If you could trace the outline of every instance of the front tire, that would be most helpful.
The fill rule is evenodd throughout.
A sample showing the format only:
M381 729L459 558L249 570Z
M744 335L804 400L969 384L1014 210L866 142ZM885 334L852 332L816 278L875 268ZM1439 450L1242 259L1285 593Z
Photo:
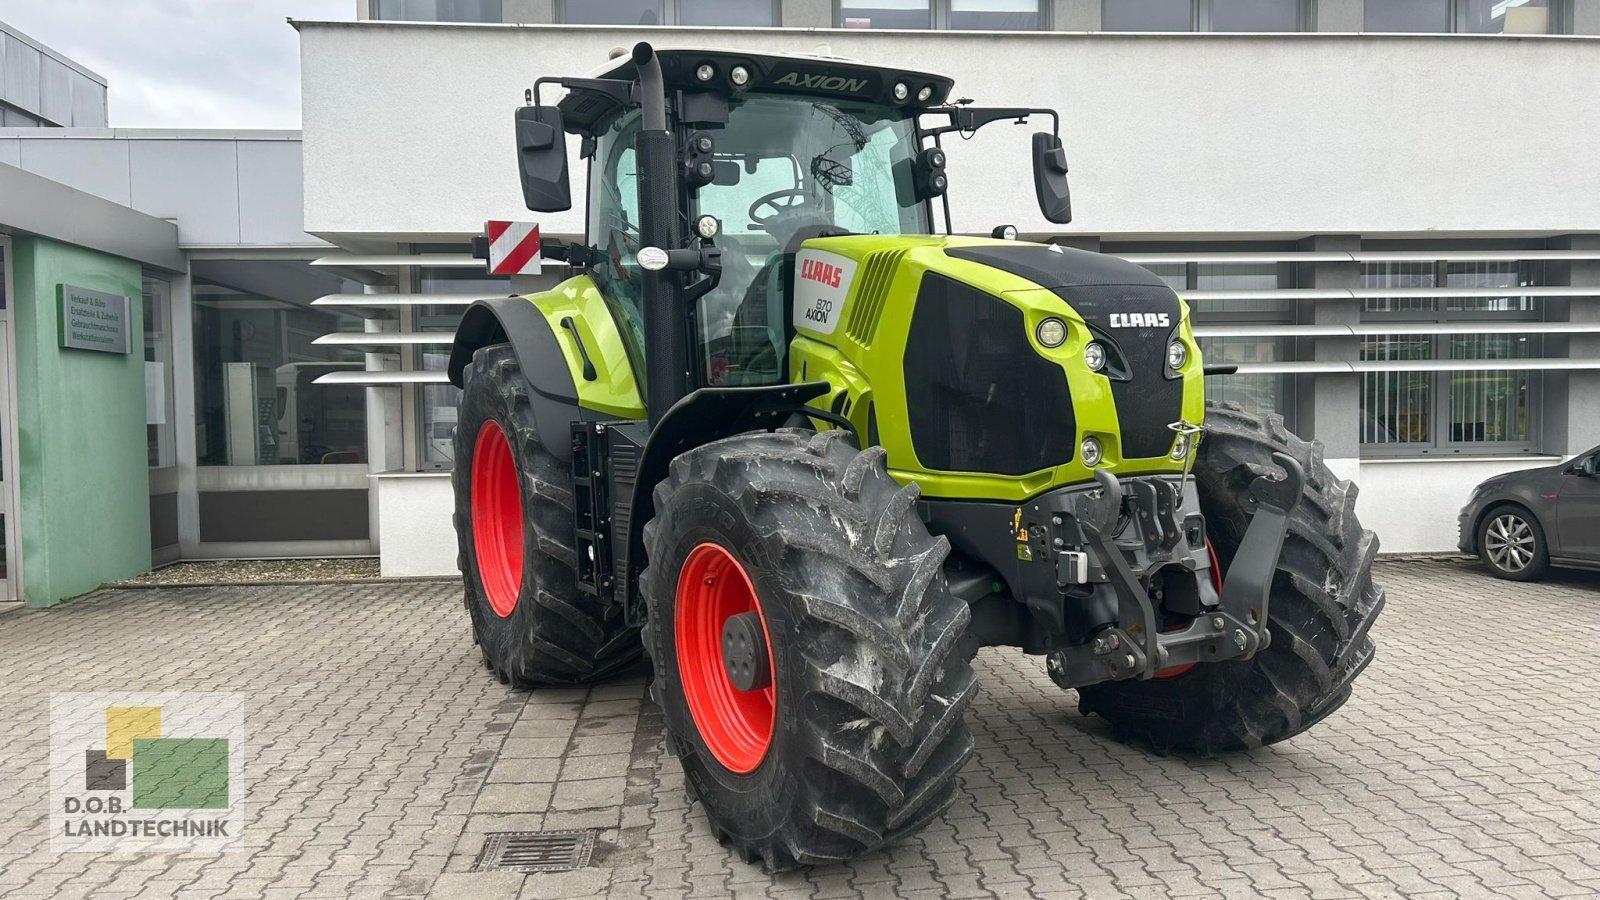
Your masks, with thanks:
M678 456L655 493L655 518L644 529L649 561L642 585L649 610L647 632L656 677L651 689L693 794L703 802L712 831L747 860L761 859L769 871L850 858L915 831L950 805L973 744L962 714L977 689L968 656L959 648L971 613L949 593L941 570L949 542L930 536L914 510L919 490L890 480L881 447L858 452L843 432L784 431L738 435ZM764 635L765 652L747 656L770 664L770 685L740 692L723 667L719 641L733 616L747 616L743 636Z
M465 372L455 440L455 464L452 477L464 599L485 664L502 682L525 688L545 684L578 684L602 678L632 663L642 652L638 632L624 625L621 609L580 592L575 578L574 498L570 468L547 449L547 441L567 439L565 435L539 435L530 403L531 388L509 343L478 349Z
M1079 689L1081 711L1103 715L1120 735L1149 742L1155 749L1203 755L1251 749L1281 741L1303 732L1340 707L1350 696L1352 683L1375 655L1369 629L1384 604L1383 590L1371 580L1371 567L1379 546L1375 534L1362 529L1354 514L1357 487L1334 476L1323 462L1321 447L1290 434L1278 415L1255 416L1232 404L1207 406L1207 435L1200 444L1193 469L1210 540L1224 571L1238 549L1251 517L1247 490L1257 476L1279 471L1270 458L1274 451L1290 454L1307 475L1302 501L1292 510L1268 605L1269 646L1249 660L1202 664L1176 677L1095 685Z
M1480 558L1490 573L1500 578L1517 581L1531 581L1543 578L1549 567L1548 547L1542 528L1535 517L1521 506L1508 504L1493 508L1485 515L1479 525L1477 540Z

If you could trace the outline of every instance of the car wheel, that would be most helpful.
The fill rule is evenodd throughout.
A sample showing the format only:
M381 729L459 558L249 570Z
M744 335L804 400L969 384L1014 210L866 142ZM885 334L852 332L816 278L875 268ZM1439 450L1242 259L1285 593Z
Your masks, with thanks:
M1545 536L1536 518L1520 507L1504 506L1491 510L1479 524L1478 540L1479 556L1493 575L1510 580L1529 581L1541 578L1549 567L1548 551Z

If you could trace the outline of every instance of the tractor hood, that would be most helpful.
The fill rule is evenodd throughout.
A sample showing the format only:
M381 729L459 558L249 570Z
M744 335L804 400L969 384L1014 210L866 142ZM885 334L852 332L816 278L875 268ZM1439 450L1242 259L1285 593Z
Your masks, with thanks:
M865 381L873 389L864 434L876 433L898 474L917 478L929 496L1031 496L1039 491L1090 480L1096 467L1111 468L1117 475L1182 471L1187 445L1169 425L1203 420L1202 366L1183 303L1168 285L1147 270L1115 257L1043 244L959 237L850 235L807 240L796 254L793 281L791 379L812 379L821 371L842 385ZM840 410L862 412L853 402L841 401Z

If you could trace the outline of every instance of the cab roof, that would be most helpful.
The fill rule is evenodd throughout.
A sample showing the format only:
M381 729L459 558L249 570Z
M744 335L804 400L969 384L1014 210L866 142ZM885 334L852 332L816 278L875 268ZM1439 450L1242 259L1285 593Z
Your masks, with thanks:
M829 97L920 110L945 104L953 86L952 78L919 71L875 65L837 57L744 52L735 50L661 49L656 51L669 95L677 91L705 91L730 97L751 93L782 94ZM616 111L618 103L611 94L578 84L559 103L566 131L587 132ZM633 83L638 77L637 68L629 55L618 56L588 77ZM736 85L732 79L733 69L741 67L750 74L744 85ZM897 101L894 92L896 84L906 85L907 99ZM696 77L702 66L711 66L712 77L707 81ZM925 100L918 98L925 87L930 90Z

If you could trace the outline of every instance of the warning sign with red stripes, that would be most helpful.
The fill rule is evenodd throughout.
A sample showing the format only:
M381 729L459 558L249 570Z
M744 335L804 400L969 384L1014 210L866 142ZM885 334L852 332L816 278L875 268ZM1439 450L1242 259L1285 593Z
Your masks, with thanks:
M538 226L533 223L504 221L488 221L485 226L489 244L489 273L496 275L528 275L541 273L540 239Z

